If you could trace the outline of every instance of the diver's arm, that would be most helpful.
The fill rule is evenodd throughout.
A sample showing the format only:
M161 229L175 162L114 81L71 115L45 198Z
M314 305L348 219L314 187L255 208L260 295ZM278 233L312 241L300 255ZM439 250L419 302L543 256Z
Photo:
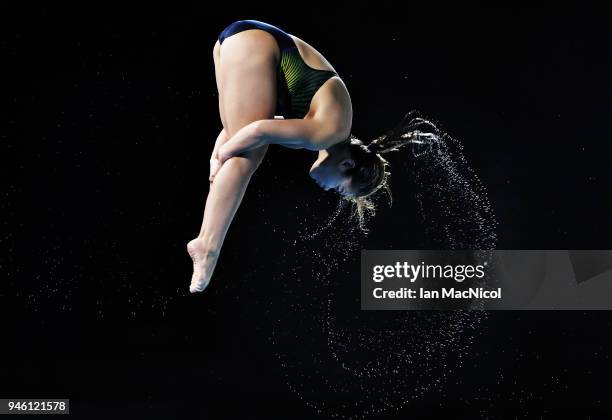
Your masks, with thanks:
M325 149L336 143L340 140L339 131L333 125L326 121L322 121L312 118L313 119L261 120L252 122L241 129L223 145L219 151L219 159L221 163L232 157L237 156L247 151L252 150L267 144L277 144L292 148L301 148L315 151Z

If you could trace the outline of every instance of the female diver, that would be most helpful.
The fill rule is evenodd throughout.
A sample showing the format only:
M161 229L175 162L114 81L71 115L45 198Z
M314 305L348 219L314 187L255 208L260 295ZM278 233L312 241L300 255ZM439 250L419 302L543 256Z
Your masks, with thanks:
M210 186L199 236L188 243L187 250L193 261L193 274L190 287L192 293L204 290L208 285L217 262L226 233L241 202L251 177L262 161L270 144L276 144L295 149L304 149L318 152L318 157L310 169L310 175L319 186L326 190L335 190L345 199L354 202L360 221L365 211L371 211L374 207L369 197L387 183L387 162L380 154L411 142L422 142L419 131L406 132L404 124L367 145L351 135L352 117L352 104L347 88L330 63L314 48L302 40L274 26L255 20L245 20L232 23L220 33L213 50L216 80L219 97L219 111L223 128L217 137L210 161Z

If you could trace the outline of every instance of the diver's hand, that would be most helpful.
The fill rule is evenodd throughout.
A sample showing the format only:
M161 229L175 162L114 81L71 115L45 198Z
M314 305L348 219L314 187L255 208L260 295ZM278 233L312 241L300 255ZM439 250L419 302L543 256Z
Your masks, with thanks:
M221 161L217 158L212 158L210 161L210 168L209 181L211 182L213 181L221 166Z

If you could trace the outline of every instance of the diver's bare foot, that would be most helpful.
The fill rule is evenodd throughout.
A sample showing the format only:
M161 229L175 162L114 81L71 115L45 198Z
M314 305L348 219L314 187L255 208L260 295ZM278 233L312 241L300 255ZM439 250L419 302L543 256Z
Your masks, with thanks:
M197 238L190 241L187 245L187 250L193 262L193 273L189 289L191 293L200 292L206 288L210 282L211 277L217 261L217 256L211 253L206 250L201 239Z

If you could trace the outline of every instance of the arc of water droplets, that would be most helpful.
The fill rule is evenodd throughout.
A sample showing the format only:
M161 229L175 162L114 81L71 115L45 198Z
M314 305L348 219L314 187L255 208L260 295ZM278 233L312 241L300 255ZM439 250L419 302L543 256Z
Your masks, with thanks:
M311 232L306 232L306 230L297 233L297 240L304 241L309 241L314 239L318 237L323 233L333 226L338 217L343 211L347 206L347 202L344 200L340 200L339 203L334 212L328 219L325 223L322 224Z
M322 308L315 301L312 309L323 309L324 319L314 319L324 335L329 354L341 376L335 375L329 370L315 379L316 363L322 363L320 354L314 353L307 363L308 369L298 374L300 360L291 366L287 361L289 356L276 351L283 367L287 384L304 402L318 413L334 418L363 418L399 409L409 402L442 385L447 377L462 366L462 356L472 344L475 333L486 318L486 313L481 311L425 312L400 312L392 318L393 328L370 328L359 322L359 327L343 328L334 314L334 288L329 275L360 248L359 232L348 223L329 231L345 206L339 206L327 223L311 235L300 235L300 241L312 240L326 231L330 234L317 245L322 252L310 248L297 249L298 254L319 263L311 278L315 280L307 293L311 293L317 289L316 279L324 279L323 289L327 296ZM421 125L430 128L430 132L419 131L413 146L428 144L424 153L412 153L420 159L415 163L414 178L419 189L417 196L421 217L429 233L451 249L484 249L475 257L486 260L490 254L486 251L494 248L497 240L495 230L497 223L481 182L466 161L461 144L444 133L433 122L416 116L408 125L409 130ZM319 382L336 395L341 396L356 390L360 391L359 400L332 404L310 395L306 388L314 382ZM430 199L435 210L439 210L443 222L440 231L433 230L440 224L425 199ZM292 303L299 313L307 313L298 303ZM378 318L370 313L361 313L361 317ZM316 387L311 392L316 395L320 389Z

